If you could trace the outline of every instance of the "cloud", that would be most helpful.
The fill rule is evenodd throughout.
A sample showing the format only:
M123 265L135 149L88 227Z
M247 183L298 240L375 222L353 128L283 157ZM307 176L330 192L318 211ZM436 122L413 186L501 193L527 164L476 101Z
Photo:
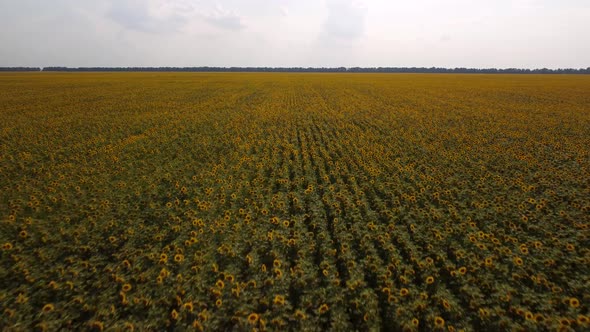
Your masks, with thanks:
M281 16L285 17L289 16L289 11L288 7L284 6L280 6L279 9L279 13L280 11Z
M452 40L451 36L447 34L444 34L440 36L440 41L443 42L448 42Z
M107 17L125 29L148 33L159 33L182 32L191 22L200 21L205 22L213 27L225 30L240 30L245 28L242 17L238 15L235 11L229 10L220 5L215 6L212 10L208 10L196 7L193 3L185 0L149 0L145 1L135 0L121 0L117 1L113 1L110 8L107 13Z
M111 7L107 12L107 17L124 28L131 30L149 33L167 33L179 30L186 22L185 18L177 14L178 11L163 7L167 2L163 2L128 0L122 0L118 1L113 1Z
M323 26L322 37L326 39L347 40L349 41L356 40L364 36L365 28L365 21L367 10L363 5L355 1L347 0L328 0L327 3L328 14Z
M242 21L244 20L237 14L233 11L226 9L220 5L217 5L213 11L208 13L201 13L200 15L205 21L214 26L220 28L230 30L240 30L246 27Z

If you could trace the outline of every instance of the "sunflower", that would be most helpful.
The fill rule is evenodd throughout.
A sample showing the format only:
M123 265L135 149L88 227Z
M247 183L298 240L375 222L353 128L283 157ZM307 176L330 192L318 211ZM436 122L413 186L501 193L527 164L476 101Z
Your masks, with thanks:
M125 292L121 291L119 294L121 301L122 304L127 305L129 302L126 296Z
M445 309L448 310L451 308L451 304L445 299L446 300L442 300L442 304Z
M48 313L54 310L55 309L53 304L47 304L42 307L42 312L44 313Z
M434 323L437 328L443 328L445 324L445 320L442 317L438 316L434 318Z
M303 311L299 310L296 310L294 315L297 320L304 320L308 317L306 315Z
M281 305L281 306L285 304L285 297L282 295L276 295L273 301L273 304L277 305Z
M576 298L571 298L570 297L569 302L570 307L574 308L578 308L580 305L580 303L578 299Z
M329 306L327 304L322 304L318 309L318 311L321 315L322 314L326 313L329 309Z
M274 269L275 276L277 279L281 279L283 275L283 274L282 270L278 269Z
M404 297L408 295L409 294L409 290L406 288L401 288L400 291L400 296Z
M232 274L228 274L225 276L225 280L233 284L233 283L235 279L235 278Z
M19 294L16 301L17 304L22 304L28 302L28 298L22 293L19 293Z
M95 329L101 331L105 330L104 329L104 323L99 321L92 321L89 325L91 329Z
M480 308L479 311L479 316L484 319L488 318L490 314L488 309L482 308Z
M566 326L570 326L571 323L570 323L569 319L564 317L565 318L561 318L559 321L560 326L564 327Z
M434 277L430 276L429 275L426 279L426 283L430 285L430 284L434 283L435 280Z
M204 327L202 325L199 321L195 319L192 324L192 326L195 330L200 332L204 331Z
M4 314L8 317L11 318L15 315L16 311L17 310L7 308L4 310ZM46 330L45 328L44 330Z
M219 289L223 289L225 286L224 282L221 280L217 280L216 284L215 284Z
M135 329L134 325L132 323L128 322L127 321L124 325L124 330L127 331L134 331Z
M248 323L254 325L259 321L259 315L255 313L251 313L247 318Z

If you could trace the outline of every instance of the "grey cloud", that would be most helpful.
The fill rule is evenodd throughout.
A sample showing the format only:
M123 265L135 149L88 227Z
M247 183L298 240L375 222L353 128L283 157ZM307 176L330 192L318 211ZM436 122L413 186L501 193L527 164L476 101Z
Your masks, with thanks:
M146 4L146 2L131 0L125 1L114 1L111 8L107 13L107 17L124 28L137 31L151 33L163 33L172 32L177 30L184 25L185 21L183 17L176 15L166 18L161 18L155 17L149 12L149 8Z
M224 17L205 17L205 20L212 25L213 25L220 28L231 30L239 30L244 28L245 27L240 18L236 16L228 16Z
M205 22L214 27L227 30L239 30L245 28L242 18L234 12L226 9L219 5L213 10L209 11L202 10L197 8L189 2L179 0L169 1L162 0L158 1L121 0L119 1L113 1L111 8L107 13L108 18L126 29L149 33L160 33L179 32L193 20L197 20Z
M363 36L365 31L365 26L366 8L354 1L348 0L327 0L328 14L323 26L323 38L334 38L342 40L356 40Z

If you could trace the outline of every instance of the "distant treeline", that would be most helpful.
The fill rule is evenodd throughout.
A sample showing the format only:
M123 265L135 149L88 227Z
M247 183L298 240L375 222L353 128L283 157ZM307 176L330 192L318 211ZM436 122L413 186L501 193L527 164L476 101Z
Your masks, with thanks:
M412 67L334 67L330 68L320 67L213 67L79 67L75 68L67 67L49 67L41 68L19 67L0 67L0 71L35 71L58 72L333 72L364 73L474 73L497 74L590 74L590 67L577 69L568 68L562 69L549 69L545 68L537 69L530 69L508 68L503 69L491 68L464 68Z
M34 67L0 67L0 72L12 71L25 72L32 72L36 71L37 72L42 71L42 68Z

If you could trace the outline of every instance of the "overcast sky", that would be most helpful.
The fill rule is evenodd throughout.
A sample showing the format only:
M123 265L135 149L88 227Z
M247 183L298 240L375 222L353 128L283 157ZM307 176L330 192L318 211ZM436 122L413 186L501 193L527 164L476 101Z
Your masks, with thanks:
M401 66L558 68L563 67L585 68L590 66L590 0L409 0L175 0L0 0L0 66L253 66L352 67Z

